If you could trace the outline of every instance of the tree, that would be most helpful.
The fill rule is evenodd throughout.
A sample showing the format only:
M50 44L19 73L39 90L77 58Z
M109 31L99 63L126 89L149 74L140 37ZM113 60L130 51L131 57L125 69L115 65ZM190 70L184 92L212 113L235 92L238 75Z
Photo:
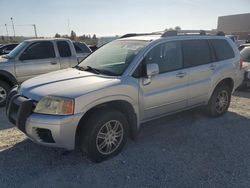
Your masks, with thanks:
M163 31L165 32L168 31L172 31L174 29L172 28L167 28Z
M76 40L76 34L72 29L70 37L71 40Z
M66 34L67 35L63 35L60 37L64 38L68 38L70 37Z
M176 31L180 31L181 29L181 27L180 26L176 26L175 29Z
M95 34L94 34L92 38L92 39L96 39L97 38Z
M163 31L167 32L165 31L174 31L172 30L180 31L181 29L181 27L179 26L174 27L176 28L169 27L171 28L167 28Z
M60 34L56 33L55 36L55 38L60 38L62 36Z

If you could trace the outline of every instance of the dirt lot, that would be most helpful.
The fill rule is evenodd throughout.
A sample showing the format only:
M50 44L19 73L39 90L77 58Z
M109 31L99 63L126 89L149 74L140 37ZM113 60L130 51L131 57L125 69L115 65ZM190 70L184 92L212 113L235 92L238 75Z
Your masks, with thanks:
M137 142L129 141L122 153L116 157L112 159L99 164L94 164L88 160L77 151L69 152L59 149L43 147L35 144L30 141L20 132L7 123L3 109L1 109L0 124L0 187L88 187L250 187L250 92L237 92L234 96L228 113L222 117L214 119L204 116L198 109L181 113L148 123L142 128Z

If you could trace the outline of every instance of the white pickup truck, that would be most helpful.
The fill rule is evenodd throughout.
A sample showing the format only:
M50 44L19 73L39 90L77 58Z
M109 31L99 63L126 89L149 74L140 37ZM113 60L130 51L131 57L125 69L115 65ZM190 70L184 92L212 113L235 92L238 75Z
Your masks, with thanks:
M8 54L0 57L0 107L5 105L7 95L12 87L17 84L19 84L28 79L33 77L53 71L75 66L89 54L92 52L87 46L84 48L85 43L73 42L67 39L51 38L53 39L35 39L27 40L21 43L13 50Z

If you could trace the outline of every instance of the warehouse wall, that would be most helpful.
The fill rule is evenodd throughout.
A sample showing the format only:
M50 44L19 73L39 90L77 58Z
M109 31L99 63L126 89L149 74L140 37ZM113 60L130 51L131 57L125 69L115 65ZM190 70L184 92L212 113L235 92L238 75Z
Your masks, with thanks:
M246 38L244 37L248 35L246 34L250 34L250 13L246 13L248 14L231 15L227 16L222 16L218 17L218 21L217 30L222 31L223 31L228 34L239 34L241 37Z

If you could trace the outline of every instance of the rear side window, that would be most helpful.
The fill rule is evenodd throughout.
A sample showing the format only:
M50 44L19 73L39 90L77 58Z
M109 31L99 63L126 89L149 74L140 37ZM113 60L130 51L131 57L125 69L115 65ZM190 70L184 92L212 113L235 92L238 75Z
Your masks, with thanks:
M76 51L76 53L83 53L83 50L79 47L78 46L76 43L73 43L74 47Z
M210 39L209 41L213 47L214 50L217 58L217 60L221 61L224 60L234 58L234 52L232 48L228 42L226 40L222 39Z
M210 50L207 40L184 40L186 41L182 41L183 54L184 66L187 67L191 67L206 64L212 62Z
M71 51L69 45L66 41L57 41L58 50L59 50L60 57L70 57L71 55Z
M84 43L74 42L74 46L77 53L90 53L91 51L90 50Z

